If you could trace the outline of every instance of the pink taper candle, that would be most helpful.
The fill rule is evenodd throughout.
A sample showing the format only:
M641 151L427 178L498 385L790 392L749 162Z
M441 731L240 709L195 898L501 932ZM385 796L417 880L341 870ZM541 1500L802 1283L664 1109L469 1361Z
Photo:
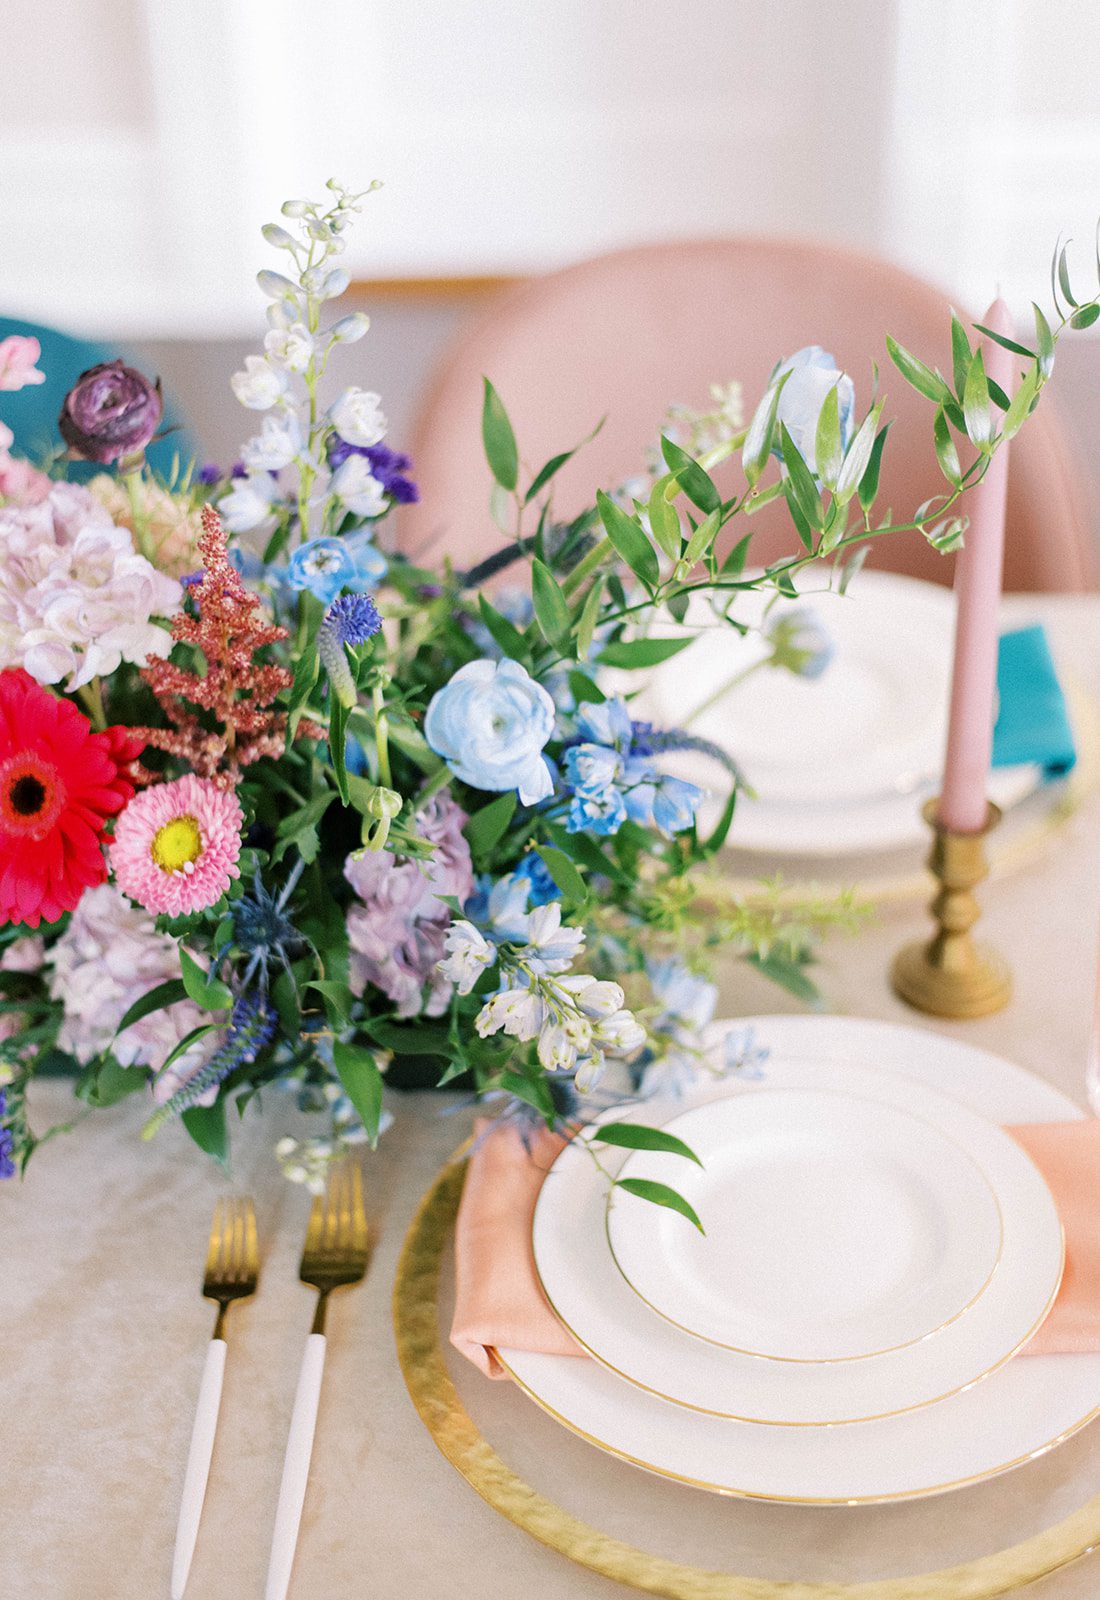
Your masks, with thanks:
M938 812L940 823L950 832L969 833L981 831L987 819L987 783L992 753L1005 528L1008 446L999 446L981 482L965 496L960 509L969 515L969 526L958 558L955 588L957 603L953 672L945 766ZM1015 386L1017 357L988 339L982 344L986 374L1011 396ZM1015 337L1007 306L998 297L982 321L994 331ZM990 401L995 421L1002 415Z

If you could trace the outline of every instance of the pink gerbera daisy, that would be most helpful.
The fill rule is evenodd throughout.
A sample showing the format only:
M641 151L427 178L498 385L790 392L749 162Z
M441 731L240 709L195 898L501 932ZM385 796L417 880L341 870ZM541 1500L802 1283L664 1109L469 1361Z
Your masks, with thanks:
M191 774L144 791L131 800L118 819L109 854L111 868L119 888L149 912L178 915L204 909L216 903L229 886L231 878L239 876L240 830L244 815L236 796L219 789L213 781Z

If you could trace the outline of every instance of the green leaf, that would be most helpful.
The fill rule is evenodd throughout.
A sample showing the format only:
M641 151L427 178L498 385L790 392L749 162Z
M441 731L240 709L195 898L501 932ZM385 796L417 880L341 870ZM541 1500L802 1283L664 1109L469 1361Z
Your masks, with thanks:
M384 1048L400 1055L446 1057L449 1052L449 1043L446 1031L438 1027L398 1024L386 1018L367 1019L362 1025L363 1031Z
M691 597L686 589L672 594L666 602L668 611L678 623L683 624L688 612Z
M93 1071L87 1080L82 1080L77 1092L89 1105L97 1109L103 1109L115 1104L129 1095L146 1088L148 1081L147 1073L139 1067L123 1067L113 1056L107 1055L98 1069Z
M1071 319L1071 326L1075 329L1083 330L1093 325L1100 316L1100 304L1093 302L1083 307L1076 312Z
M547 1084L541 1074L535 1078L528 1078L511 1070L504 1070L501 1075L500 1083L502 1088L539 1112L550 1124L556 1118L556 1109Z
M936 452L941 469L948 480L956 487L961 486L962 474L958 453L942 405L935 415L933 429Z
M780 422L780 446L790 491L788 501L793 496L805 522L812 529L820 529L824 522L824 511L814 478L792 438L785 423Z
M156 986L132 1004L124 1014L115 1032L116 1038L127 1028L152 1013L165 1008L187 998L187 991L182 979L170 979Z
M601 430L606 420L606 416L598 422L593 430L576 446L549 459L535 476L524 497L524 505L529 504L541 490L556 474L583 446L588 444Z
M490 604L483 594L479 594L478 599L479 609L482 621L488 631L505 655L511 659L523 662L529 659L529 653L523 636L514 625Z
M568 682L575 701L579 704L588 702L598 704L603 703L607 697L594 681L584 673L575 669L568 672Z
M208 1106L194 1106L184 1111L181 1116L183 1126L200 1149L224 1166L228 1164L229 1148L225 1100L220 1098Z
M751 540L753 536L751 532L744 536L730 551L723 562L719 573L723 578L734 579L740 577L744 569Z
M867 467L859 483L858 496L864 511L868 511L873 504L878 492L882 457L887 435L892 424L888 422L876 436Z
M569 638L571 629L571 616L568 602L557 580L545 564L535 556L532 560L532 594L536 621L545 640L556 648L562 648Z
M655 540L664 553L672 559L678 559L681 547L681 529L679 516L674 505L669 502L665 492L673 477L666 474L654 483L648 503L649 522Z
M842 505L847 504L856 492L868 465L875 443L877 429L882 410L882 402L878 402L870 411L857 430L848 447L834 489L835 498Z
M710 859L721 849L728 835L734 818L738 795L737 787L732 787L726 801L719 819L712 833L700 843L699 848L704 859Z
M692 532L682 558L685 564L690 568L706 554L715 540L721 524L720 512L716 511L708 514Z
M678 654L694 642L694 636L667 639L642 639L606 644L600 653L599 660L602 665L629 670L633 670L658 665Z
M567 902L585 903L589 897L588 890L583 878L574 863L566 853L553 846L544 845L536 847L536 852L543 861Z
M1078 303L1073 294L1071 287L1068 269L1067 256L1068 244L1073 241L1068 241L1059 253L1057 266L1058 280L1064 297L1069 304L1076 307Z
M315 643L319 624L318 619L310 629L295 666L288 705L287 744L288 749L293 741L306 705L319 676L320 662Z
M791 375L790 369L777 382L769 385L758 405L749 426L742 449L742 467L750 487L754 487L762 473L771 451L780 397L784 385Z
M667 464L689 500L706 514L718 510L721 504L721 498L716 487L704 469L678 445L663 434L660 441L662 453Z
M630 517L602 491L597 491L597 504L600 517L610 542L623 560L651 591L655 589L659 581L660 571L657 555L648 538L635 519Z
M975 354L968 373L963 400L963 407L967 433L971 441L981 453L988 454L993 441L993 425L982 351L978 350Z
M518 478L518 453L515 436L506 411L491 382L485 377L482 419L482 435L485 454L494 479L505 491L514 492Z
M335 695L330 695L330 721L328 743L333 772L342 803L346 807L349 803L349 788L346 764L346 736L349 708L345 707Z
M888 334L886 340L888 351L895 365L909 384L920 393L940 404L950 398L951 392L943 378L899 344Z
M677 1212L683 1216L705 1236L705 1231L697 1214L687 1200L667 1185L649 1180L632 1178L618 1179L614 1186L651 1203Z
M318 991L323 998L327 1019L335 1025L341 1026L346 1025L350 1018L353 1004L353 997L350 989L347 985L334 980L312 979L303 986L303 990L313 989Z
M482 857L496 845L506 832L516 809L517 796L515 791L508 791L475 812L468 820L463 830L475 856Z
M1001 432L1004 440L1011 439L1018 431L1029 414L1039 386L1039 373L1037 365L1033 365L1023 377L1003 419Z
M964 326L953 309L951 315L951 334L953 369L955 389L960 401L964 392L966 378L972 357L972 353L968 337Z
M180 1040L164 1060L158 1070L158 1077L165 1073L170 1066L200 1040L214 1033L221 1031L221 1025L212 1023L198 1026L190 1031L185 1037Z
M376 1146L382 1105L382 1078L373 1052L363 1047L349 1043L338 1041L333 1044L333 1061L342 1086L353 1104L367 1134L372 1148Z
M217 978L210 978L184 948L180 945L179 954L184 988L192 1001L205 1011L218 1012L228 1009L232 1003L232 994L227 985Z
M841 437L838 390L839 379L828 391L819 413L815 439L815 453L818 475L828 489L835 488L844 456Z
M608 1144L629 1149L653 1151L675 1155L688 1159L700 1167L704 1165L695 1152L683 1141L661 1129L627 1122L616 1122L598 1126L593 1132L593 1142Z
M1040 307L1033 303L1036 327L1038 357L1041 377L1048 379L1053 369L1055 354L1055 342L1049 325Z
M583 661L587 659L591 650L594 634L600 615L603 586L602 576L596 579L589 590L582 607L577 625L576 643L577 657Z
M774 950L765 957L749 954L745 959L761 973L782 988L803 1002L811 1005L819 1002L820 998L817 988L807 976L799 963Z
M998 345L1018 355L1031 359L1035 359L1036 352L1031 350L1007 336L981 324L975 324L975 330ZM963 391L959 389L960 397Z
M987 385L991 401L1002 411L1008 411L1010 400L1007 394L996 381L990 378L987 373Z

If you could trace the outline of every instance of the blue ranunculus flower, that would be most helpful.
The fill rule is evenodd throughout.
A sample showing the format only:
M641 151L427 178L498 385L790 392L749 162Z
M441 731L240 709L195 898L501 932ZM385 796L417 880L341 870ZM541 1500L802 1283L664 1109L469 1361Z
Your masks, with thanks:
M455 775L473 787L494 793L516 788L522 803L533 806L553 792L553 775L542 750L554 733L555 709L551 696L519 663L507 658L499 662L481 658L460 668L428 704L423 732L430 747L446 761Z
M318 538L301 545L293 553L287 566L287 582L296 590L308 590L326 605L331 604L344 589L362 593L376 587L386 573L386 560L368 538L360 534L341 539Z
M800 350L780 365L776 373L776 381L786 373L790 373L780 395L777 411L777 419L784 423L794 443L810 470L817 476L816 433L821 410L829 390L836 386L838 394L841 444L846 449L851 437L854 422L855 396L853 381L837 367L834 357L817 344ZM782 460L781 453L777 445L774 452Z

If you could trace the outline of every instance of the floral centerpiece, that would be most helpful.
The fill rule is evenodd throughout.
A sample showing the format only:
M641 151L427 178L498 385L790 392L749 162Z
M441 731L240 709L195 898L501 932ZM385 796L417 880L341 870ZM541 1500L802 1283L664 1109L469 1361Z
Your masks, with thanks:
M553 514L554 477L572 451L529 469L497 392L485 383L483 437L502 549L490 561L428 570L382 545L378 530L394 508L418 498L410 460L390 444L379 395L356 386L333 390L331 372L369 329L364 314L329 315L349 278L337 261L362 197L331 183L326 202L290 201L263 234L285 265L258 275L269 308L263 346L231 380L235 395L260 423L231 470L189 466L158 483L142 458L162 419L159 387L119 360L85 372L66 399L58 427L67 452L34 464L0 444L0 1171L24 1166L40 1140L29 1115L28 1087L38 1071L69 1070L87 1107L146 1097L148 1136L177 1119L206 1152L228 1155L227 1106L286 1092L319 1115L317 1134L278 1146L287 1175L317 1186L335 1153L380 1134L386 1080L464 1085L508 1114L568 1123L609 1067L641 1094L697 1074L754 1071L753 1041L734 1034L716 1057L702 1041L715 1007L712 958L731 951L803 996L817 932L853 915L849 900L791 906L772 889L738 899L712 865L735 820L738 772L723 752L727 788L713 826L698 825L701 790L666 770L667 754L699 744L688 730L655 727L635 716L629 688L693 642L686 608L702 595L719 621L743 633L738 598L758 587L791 597L807 563L842 590L870 537L905 527L949 550L965 536L959 501L1040 398L1061 328L1100 316L1096 301L1069 304L1055 332L1037 310L1035 349L1014 345L1023 373L1015 395L992 391L965 328L954 320L952 380L891 343L901 375L927 397L945 489L900 523L875 511L886 428L879 396L858 416L853 381L816 345L778 364L746 427L736 386L717 390L707 413L674 412L645 471L566 523ZM731 539L729 525L776 499L790 510L793 554L759 574L748 569L752 530ZM770 665L812 675L825 667L828 645L811 619L789 619L771 629ZM33 339L0 344L0 389L41 380ZM104 467L86 486L64 481L72 456ZM711 471L730 456L741 466L737 488L724 494Z

